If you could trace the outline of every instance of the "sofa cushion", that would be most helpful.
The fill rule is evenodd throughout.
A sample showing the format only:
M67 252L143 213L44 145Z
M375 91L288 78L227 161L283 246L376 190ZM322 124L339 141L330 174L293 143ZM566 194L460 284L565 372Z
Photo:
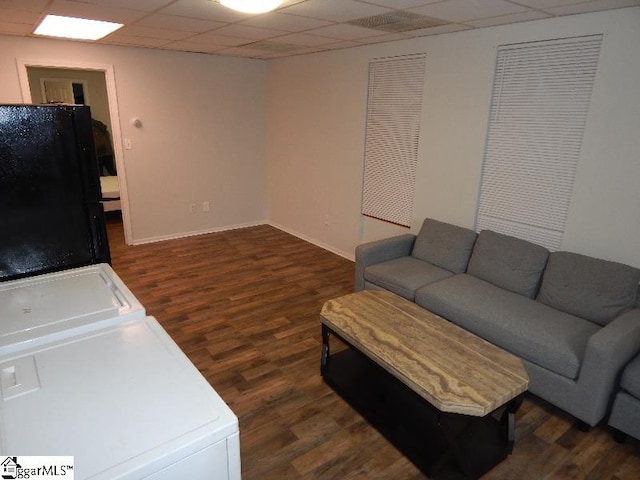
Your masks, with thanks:
M423 260L455 273L461 273L465 272L477 234L472 230L427 218L424 221L420 231L416 238L412 254L416 258Z
M369 282L384 288L405 298L413 301L417 289L432 282L446 278L453 275L453 273L424 261L414 258L410 256L406 256L369 266L365 270L364 276L365 280Z
M632 307L635 303L640 275L640 270L626 265L568 252L554 252L550 256L543 278L538 299L541 302L565 312L584 318L602 325L606 325L623 311Z
M524 240L487 230L483 230L478 236L469 263L467 273L507 290L532 298L536 295L549 253L547 249Z
M467 274L460 274L426 286L417 291L415 299L417 304L449 320L467 330L522 358L572 380L577 377L588 339L601 328L593 323L559 311L521 295L510 292Z
M628 366L624 369L620 384L622 388L638 399L640 399L640 355L639 355L627 365Z

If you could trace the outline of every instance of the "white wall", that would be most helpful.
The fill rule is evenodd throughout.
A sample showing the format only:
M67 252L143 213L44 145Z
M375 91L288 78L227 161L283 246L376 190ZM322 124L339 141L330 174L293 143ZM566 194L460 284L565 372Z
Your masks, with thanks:
M133 150L124 150L132 229L132 242L136 243L266 222L266 209L264 143L264 100L265 66L263 61L127 47L119 47L53 40L0 36L0 103L22 103L16 59L114 65L122 137L132 139ZM144 122L141 129L134 128L129 121L136 116ZM210 212L202 212L203 201L210 201ZM189 214L190 203L197 203L198 212Z
M124 151L133 238L135 243L270 221L272 224L350 258L358 243L407 231L360 215L368 65L370 58L427 52L427 66L413 228L415 233L425 215L465 226L474 227L496 49L497 45L604 32L604 41L563 248L640 266L640 157L640 54L640 7L558 18L288 58L267 62L165 51L6 36L0 36L0 103L22 102L16 58L114 65L123 138L132 138L134 150ZM135 129L129 122L135 116L143 121L143 129ZM201 212L202 201L210 201L211 213ZM189 203L198 203L198 213L188 214Z
M368 63L371 58L427 52L427 68L412 232L416 232L425 216L474 228L497 45L601 33L605 35L566 231L562 248L640 267L640 99L640 7L617 10L537 21L269 61L267 72L267 157L269 216L271 223L352 258L356 244L407 230L360 216Z
M364 118L366 111L367 68L366 60L346 51L340 51L333 55L316 55L295 57L283 62L269 63L267 71L267 177L269 205L270 223L343 255L358 241L360 201L362 188L362 174Z

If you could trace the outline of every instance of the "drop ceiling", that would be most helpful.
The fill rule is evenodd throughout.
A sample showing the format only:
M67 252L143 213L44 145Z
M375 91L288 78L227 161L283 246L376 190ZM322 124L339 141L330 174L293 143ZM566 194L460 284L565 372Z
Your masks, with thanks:
M0 0L0 34L29 36L46 13L123 23L123 28L97 42L103 44L132 46L230 56L268 59L446 33L588 12L636 6L640 6L640 0L354 0L286 0L275 12L259 15L249 15L229 10L213 0Z

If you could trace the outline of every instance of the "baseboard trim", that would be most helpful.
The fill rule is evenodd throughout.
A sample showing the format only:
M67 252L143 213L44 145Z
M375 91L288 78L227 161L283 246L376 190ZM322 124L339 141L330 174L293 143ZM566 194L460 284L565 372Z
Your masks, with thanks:
M283 231L330 252L340 256L346 259L355 262L355 253L349 253L335 248L318 240L284 226L275 222L268 221L267 224L273 227Z
M275 222L267 221L258 221L232 225L217 228L194 231L168 235L164 235L139 239L134 240L130 245L140 245L200 235L227 231L263 225L268 225L294 236L344 258L351 261L355 261L355 254L346 252L335 248L306 235L291 229Z
M251 222L215 228L181 233L169 235L165 235L134 240L131 245L139 245L158 242L168 240L183 238L206 234L223 232L225 231L245 228L269 224L265 221L260 221L256 222Z

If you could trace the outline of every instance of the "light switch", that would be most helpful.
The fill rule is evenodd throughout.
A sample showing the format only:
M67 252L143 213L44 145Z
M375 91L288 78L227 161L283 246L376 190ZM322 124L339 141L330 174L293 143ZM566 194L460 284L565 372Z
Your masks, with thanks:
M131 139L127 138L125 138L124 141L124 145L126 150L132 150L132 143Z

